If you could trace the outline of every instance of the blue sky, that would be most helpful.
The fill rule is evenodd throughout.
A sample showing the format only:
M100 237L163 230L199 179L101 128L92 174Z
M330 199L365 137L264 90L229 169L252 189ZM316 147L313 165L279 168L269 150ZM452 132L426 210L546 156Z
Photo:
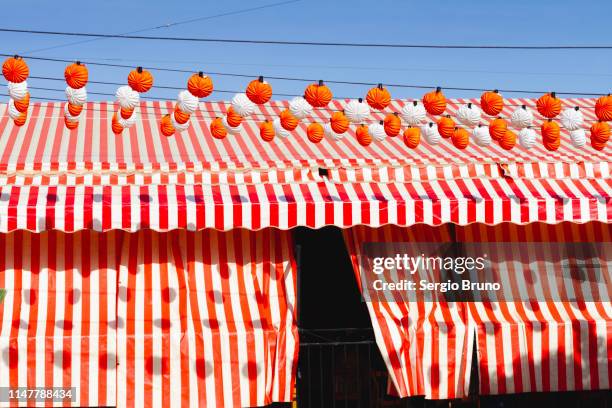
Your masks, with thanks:
M540 51L386 49L139 41L115 39L104 39L29 54L34 56L76 59L123 64L259 75L269 75L371 82L416 84L465 87L574 91L603 93L612 90L612 50ZM140 33L146 35L350 42L521 45L609 45L612 41L609 29L609 17L612 13L612 1L386 1L302 1L291 4ZM9 11L5 9L2 27L26 29L97 32L118 34L182 20L213 15L277 2L280 0L258 0L225 2L136 0L71 2L23 0ZM0 33L2 53L21 53L76 42L80 38ZM124 82L128 69L90 66L90 80ZM28 60L32 76L61 77L65 64ZM188 74L153 71L157 85L183 87ZM222 90L243 90L248 79L213 76L216 88ZM271 83L276 93L301 94L306 83L275 80ZM356 97L364 95L369 86L333 85L332 89L337 96ZM113 99L108 96L95 96L91 92L114 93L115 85L89 84L90 100ZM63 82L31 79L30 86L61 89L65 86ZM391 88L392 96L413 97L423 94L423 90ZM153 88L149 93L151 97L174 99L177 91ZM61 92L31 90L34 97L65 98ZM447 91L447 96L462 97L478 96L478 92ZM213 99L228 99L232 94L213 94Z

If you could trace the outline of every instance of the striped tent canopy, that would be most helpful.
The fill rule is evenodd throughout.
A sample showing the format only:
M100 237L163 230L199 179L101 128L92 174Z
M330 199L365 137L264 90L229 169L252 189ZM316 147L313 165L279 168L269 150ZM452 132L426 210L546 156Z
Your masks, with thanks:
M170 102L144 102L139 106L137 123L118 137L111 131L111 117L119 106L104 102L87 104L78 129L70 132L63 124L63 103L32 104L26 125L17 128L8 117L6 104L0 107L0 233L20 229L35 231L55 229L66 231L120 229L133 232L144 227L159 231L212 228L224 230L240 227L255 230L267 227L287 229L297 226L309 227L395 224L404 226L420 223L435 225L451 222L463 225L475 222L494 224L506 221L516 223L609 221L611 188L608 147L598 152L588 144L580 148L572 147L567 130L563 129L561 147L555 152L545 150L541 143L529 150L518 145L508 152L495 143L483 148L472 142L464 151L454 147L448 138L433 146L423 141L415 150L405 146L401 137L388 137L365 148L357 143L353 125L342 139L312 144L305 136L308 123L328 121L332 111L342 109L342 101L334 101L326 109L315 109L312 117L304 119L290 137L264 142L259 136L258 122L275 119L289 102L275 101L260 107L244 121L242 133L219 140L213 138L208 127L213 118L223 116L229 104L220 102L201 103L187 131L166 138L159 131L160 118L174 108ZM587 129L595 120L593 99L564 99L564 107L581 106ZM508 118L514 109L525 104L536 112L536 129L542 120L535 110L534 99L508 99L501 116ZM395 100L385 112L374 112L367 122L377 121L411 101ZM446 112L454 117L460 105L478 100L451 99Z

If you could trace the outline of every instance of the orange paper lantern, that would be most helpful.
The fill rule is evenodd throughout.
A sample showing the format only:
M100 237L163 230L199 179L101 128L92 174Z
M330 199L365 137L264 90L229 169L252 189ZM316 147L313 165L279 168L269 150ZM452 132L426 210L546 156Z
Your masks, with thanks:
M14 119L14 124L17 126L22 126L26 123L27 117L27 110L26 112L22 112L18 117Z
M309 104L314 107L323 107L327 106L332 99L333 95L330 89L326 86L321 79L318 83L314 83L307 86L304 93L304 97Z
M507 131L508 127L507 121L501 118L496 118L489 123L489 133L492 139L498 141L502 139Z
M87 85L88 79L88 69L80 61L76 61L76 62L67 66L64 73L65 78L66 82L70 87L74 89L78 89L82 88Z
M226 137L227 135L227 130L223 124L223 122L221 118L216 118L211 122L210 126L210 130L213 137L217 139L222 139Z
M538 112L543 116L547 118L553 118L559 114L561 110L561 100L557 98L555 93L553 92L542 95L537 101L536 105Z
M243 118L234 111L232 107L229 107L226 114L227 122L229 126L233 127L237 127L241 125Z
M279 119L280 117L280 122L282 127L286 130L291 131L295 130L298 125L299 122L297 118L292 114L290 110L286 109L281 112Z
M153 85L153 76L149 71L145 70L141 67L137 67L137 68L131 71L128 76L128 85L135 91L141 93L147 92Z
M64 120L65 125L68 129L72 130L77 128L79 124L79 122L77 121L72 121L67 119L69 118L65 117Z
M447 138L451 137L455 129L456 125L454 121L451 117L447 115L447 116L440 118L437 123L438 132L443 138Z
M263 104L267 102L271 99L272 95L272 89L271 85L264 81L264 79L261 75L258 79L252 80L248 85L246 89L246 94L249 99L254 103L259 104Z
M397 136L400 132L401 128L401 119L395 111L394 113L389 114L385 117L384 122L384 128L385 132L389 137L393 137Z
M550 141L554 142L555 141L560 140L560 129L559 125L555 122L549 119L549 120L542 123L541 128L541 132L544 142Z
M203 98L208 96L212 93L214 89L212 79L206 76L201 71L195 74L194 74L188 79L187 86L188 91L193 95L199 98Z
M69 102L67 107L69 114L73 116L77 116L80 115L83 109L83 105L74 105L70 103Z
M605 122L596 122L590 127L591 140L596 143L601 143L605 144L609 140L611 132L609 124Z
M481 95L481 107L484 112L488 115L492 116L496 116L500 114L503 109L504 105L503 97L499 94L497 90L485 92Z
M465 149L469 144L469 134L466 129L460 128L455 128L452 134L451 139L452 142L455 147L459 149Z
M446 99L440 87L435 89L437 90L424 94L422 101L424 106L427 112L432 115L440 115L445 112L446 106Z
M511 150L516 145L517 137L516 133L508 129L505 133L503 137L499 139L499 143L502 148L506 150Z
M28 78L29 74L29 69L25 61L20 57L16 55L16 56L8 58L4 61L2 68L2 72L4 77L7 81L16 83L20 83L24 81Z
M171 115L167 114L163 116L160 124L160 128L161 132L164 136L169 137L175 134L176 129L175 129L171 119Z
M349 120L342 111L337 111L332 114L330 120L330 124L333 131L337 134L343 134L348 130L349 126Z
M118 122L117 113L114 113L112 119L112 130L116 135L120 135L123 131L124 129L122 125Z
M30 94L28 91L21 100L18 100L14 101L14 105L18 112L27 112L29 106L30 100Z
M133 113L134 112L134 108L122 108L124 107L120 108L120 116L124 119L129 119Z
M597 99L595 106L595 113L597 117L600 121L612 121L612 95L608 94Z
M403 137L404 144L408 147L412 149L416 148L419 145L420 141L420 129L417 127L409 127L404 130Z
M266 120L259 125L260 131L260 135L263 140L267 142L271 142L274 138L275 137L275 133L273 125L273 123Z
M190 118L190 114L187 113L182 111L177 105L174 110L174 117L175 121L179 124L183 124L188 122Z
M368 127L362 124L357 128L356 132L357 142L363 146L367 146L371 144L372 142L372 137L369 132Z
M309 140L313 143L318 143L323 139L324 135L324 130L323 126L318 123L312 123L308 126L307 131L307 136Z
M369 90L366 96L366 101L372 109L382 110L386 108L390 104L391 100L391 96L388 90L384 88L382 84L378 84L377 86Z

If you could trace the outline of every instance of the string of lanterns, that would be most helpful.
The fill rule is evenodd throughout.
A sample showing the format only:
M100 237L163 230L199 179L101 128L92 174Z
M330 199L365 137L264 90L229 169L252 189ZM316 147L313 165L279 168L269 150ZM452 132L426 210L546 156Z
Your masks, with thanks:
M327 138L339 141L354 124L356 140L365 147L373 142L401 135L406 146L416 149L422 138L429 144L439 143L441 139L449 139L457 149L466 149L471 139L479 146L487 146L494 142L508 151L518 143L528 149L537 144L537 133L534 127L534 113L525 105L517 107L507 119L500 117L505 105L503 96L496 90L483 92L480 99L480 107L473 103L461 105L453 118L446 113L447 101L441 87L426 93L422 98L405 104L399 112L388 113L383 120L366 125L372 111L383 111L391 105L392 97L387 88L380 84L367 91L365 99L359 98L348 101L342 110L332 112L326 123L309 123L306 130L308 141L318 143ZM589 138L591 146L598 151L604 149L611 133L608 122L612 121L612 95L602 96L596 100L594 110L598 121L591 124L589 137L584 128L584 116L578 107L562 109L561 100L552 92L540 96L536 102L536 110L546 119L540 126L541 141L545 148L551 151L557 150L561 144L559 123L569 131L570 141L576 147L583 147ZM287 107L276 118L258 123L261 140L271 142L276 137L287 138L297 128L300 122L313 115L314 109L326 108L333 99L333 93L322 80L307 86L302 96L293 98ZM272 86L261 76L248 83L245 92L234 95L224 116L215 118L210 124L211 135L218 140L241 132L243 119L257 112L257 107L270 101L273 94ZM214 89L212 79L200 72L189 77L186 89L179 92L173 111L160 119L160 130L163 135L170 136L189 129L191 117L199 107L199 100L210 95ZM153 85L153 75L139 66L128 74L127 85L118 87L115 95L120 108L112 117L112 131L118 135L136 123L140 95L150 90ZM30 96L27 86L29 68L21 56L6 58L1 69L7 82L9 95L8 114L17 126L23 126L27 119ZM87 98L88 69L78 61L67 66L65 72L67 102L64 106L64 122L68 129L77 129ZM493 118L487 126L481 123L483 113ZM435 122L428 122L428 116L439 116ZM513 128L518 129L518 134L510 129L508 119ZM408 125L402 133L402 121Z

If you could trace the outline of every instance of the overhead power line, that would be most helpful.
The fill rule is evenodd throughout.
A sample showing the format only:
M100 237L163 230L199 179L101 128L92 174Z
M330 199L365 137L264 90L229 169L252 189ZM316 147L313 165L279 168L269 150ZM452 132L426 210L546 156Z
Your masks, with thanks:
M81 37L100 38L107 38L141 40L170 41L218 43L253 44L276 45L318 46L349 47L386 48L438 49L477 49L500 50L602 50L612 49L612 45L538 45L534 46L518 45L486 45L424 44L380 43L356 43L334 42L299 41L267 40L243 39L211 38L187 37L150 36L134 35L55 31L18 29L8 28L0 28L0 32L7 32L28 34Z
M243 9L206 16L177 21L155 26L119 34L120 35L129 35L158 29L174 27L180 25L186 24L234 15L242 14L246 13L293 3L301 1L302 0L290 0L281 2L269 4ZM23 54L26 55L54 49L96 41L104 39L105 38L93 38L91 39L83 40L74 42L41 48L24 52Z
M481 92L491 90L491 88L468 87L464 87L437 85L384 83L385 86L398 88L417 89L434 89L439 86L446 90L476 92ZM562 91L554 90L556 94L560 95L579 96L600 96L608 93L607 92L575 91ZM262 75L267 79L285 81L291 81L311 83L318 81L318 79L281 76L276 76ZM252 79L262 74L247 74L224 72L206 71L206 75L248 78ZM364 86L375 86L382 81L374 82L366 82L334 80L325 80L324 82L328 84L353 85ZM506 93L523 94L542 94L552 91L550 90L502 89L498 87L498 91ZM154 71L184 73L193 74L201 69L196 69L192 70L160 67L145 67ZM120 68L133 69L134 65L80 61L87 65ZM71 63L74 60L46 57L32 57L26 59L54 62ZM9 57L15 55L7 53L0 53L0 56ZM124 85L117 83L112 83L118 85Z

